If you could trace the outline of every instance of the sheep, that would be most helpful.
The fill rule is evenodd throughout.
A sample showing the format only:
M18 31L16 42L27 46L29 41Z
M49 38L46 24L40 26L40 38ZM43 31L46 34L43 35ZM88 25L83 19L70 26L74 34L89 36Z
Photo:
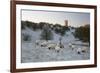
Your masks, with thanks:
M36 45L40 45L38 44L42 41L40 40L36 40L35 43Z
M41 47L47 47L47 45L51 44L55 44L53 41L49 40L47 41L42 41L44 42L40 43Z
M84 48L82 48L81 52L84 53L86 53L87 49L85 46Z
M81 54L81 48L77 48L77 50L76 50L78 54Z
M56 51L57 52L59 52L62 48L61 49L60 44L56 43L58 44L54 43L50 43L52 44L48 44L48 46L47 46L49 50L52 49Z
M49 43L47 46L49 50L51 49L55 49L56 45L56 43Z
M41 43L40 44L41 47L46 47L48 43L46 42L48 41L45 41Z
M64 45L63 44L59 44L59 45L60 48L64 48Z
M35 44L39 46L41 46L41 47L46 45L46 40L36 40Z
M55 49L58 53L60 51L62 47L61 48L60 44L57 44L55 47Z
M77 52L78 54L85 53L86 53L87 48L83 47L85 48L77 48Z
M73 44L69 43L69 47L72 48L73 51L75 47Z

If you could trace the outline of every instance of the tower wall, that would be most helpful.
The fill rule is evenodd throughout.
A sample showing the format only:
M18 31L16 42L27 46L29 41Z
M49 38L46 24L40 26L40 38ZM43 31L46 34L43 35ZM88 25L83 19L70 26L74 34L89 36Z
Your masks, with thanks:
M68 20L65 20L65 26L68 27Z

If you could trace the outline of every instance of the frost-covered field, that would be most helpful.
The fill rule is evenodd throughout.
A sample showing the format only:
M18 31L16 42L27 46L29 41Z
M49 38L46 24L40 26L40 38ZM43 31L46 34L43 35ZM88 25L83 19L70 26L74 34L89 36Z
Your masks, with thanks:
M74 38L73 34L71 33L75 30L71 29L70 31L66 32L66 35L63 36L62 42L64 46L64 48L60 48L62 49L58 52L54 49L49 50L47 47L45 47L37 46L35 43L36 40L39 40L41 31L37 30L39 31L32 31L31 29L27 28L21 31L23 32L20 33L24 34L27 34L31 36L31 40L29 41L23 41L22 39L22 43L21 47L22 45L21 52L21 61L22 63L37 62L41 62L56 61L62 61L77 60L86 60L90 58L90 49L88 45L88 43L84 43ZM54 38L55 39L51 40L57 43L59 40L60 35L57 34L53 32ZM80 48L85 48L83 47L88 48L85 50L87 51L79 54L78 55L77 49ZM69 43L73 43L75 47L72 51L72 49L69 45ZM79 45L81 44L85 44L85 46L83 45ZM23 39L23 34L22 37Z

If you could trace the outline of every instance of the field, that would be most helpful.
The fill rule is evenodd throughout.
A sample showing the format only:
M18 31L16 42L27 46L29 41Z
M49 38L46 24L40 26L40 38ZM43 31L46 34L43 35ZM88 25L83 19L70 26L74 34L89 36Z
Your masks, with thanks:
M42 32L41 30L37 30L33 31L31 28L27 27L25 27L25 28L21 30L21 35L22 33L21 38L22 36L21 43L21 62L23 63L38 62L43 62L58 61L64 61L79 60L86 60L90 59L90 52L89 43L87 42L83 42L80 40L74 37L73 33L75 32L75 29L73 29L70 27L69 26L69 31L67 31L66 30L65 35L62 36L61 44L62 43L64 47L65 48L61 48L58 53L55 49L48 49L47 45L46 47L41 47L40 45L36 45L36 40L40 40L41 36L40 36ZM51 29L53 36L53 40L49 40L55 43L58 43L59 41L59 37L60 39L61 35L57 34L52 30ZM86 51L85 52L81 50L82 51L78 50L78 48L86 48ZM74 48L73 48L68 44L74 45ZM25 41L25 35L28 35L26 39Z

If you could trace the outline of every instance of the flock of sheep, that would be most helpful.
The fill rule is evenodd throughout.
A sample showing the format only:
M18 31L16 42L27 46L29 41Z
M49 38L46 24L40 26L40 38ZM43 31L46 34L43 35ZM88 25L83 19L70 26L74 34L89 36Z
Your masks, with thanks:
M65 49L65 46L64 45L60 43L56 43L53 41L47 40L49 41L43 40L36 40L35 43L35 47L40 46L41 47L45 47L49 49L50 50L55 50L56 52L60 52L60 50ZM71 43L68 44L69 48L71 48L72 52L74 49L77 53L78 54L86 53L88 48L86 47L78 47L74 45Z

